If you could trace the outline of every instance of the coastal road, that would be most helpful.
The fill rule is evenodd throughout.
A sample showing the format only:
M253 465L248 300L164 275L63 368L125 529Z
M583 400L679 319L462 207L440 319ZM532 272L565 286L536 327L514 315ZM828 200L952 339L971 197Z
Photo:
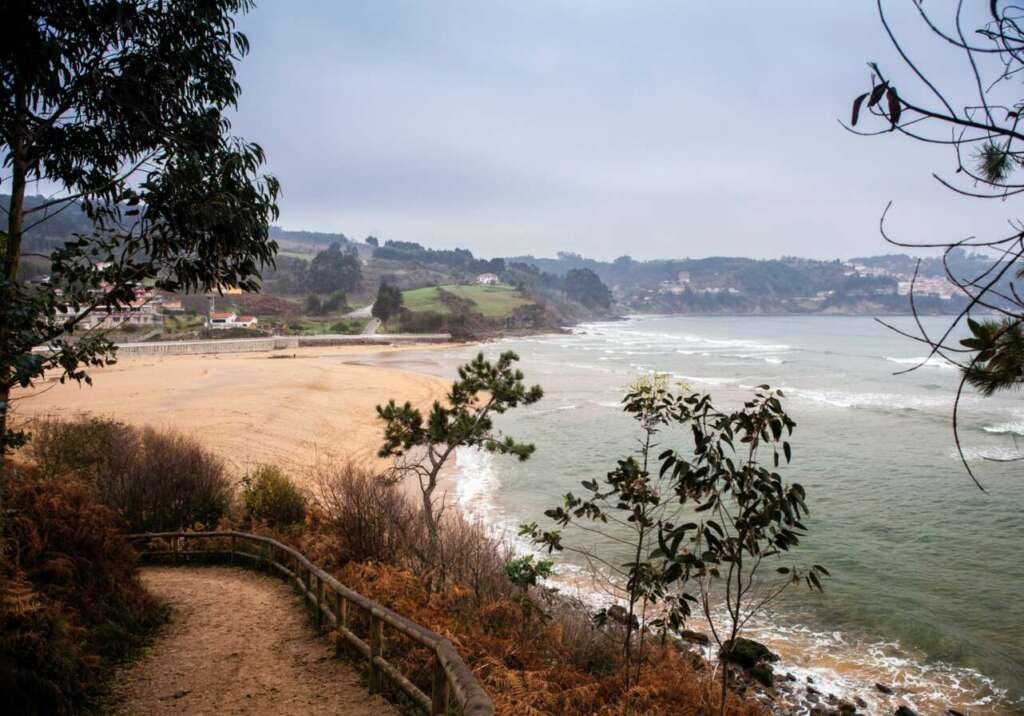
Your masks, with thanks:
M370 318L372 314L372 308L373 304L370 304L354 310L344 315L345 318Z
M120 713L129 716L177 714L250 714L258 716L285 714L332 714L342 716L398 716L398 711L380 697L369 695L354 670L334 657L333 645L313 631L295 593L284 582L240 568L212 567L189 568L155 567L141 570L145 588L172 605L172 619L145 654L116 675L114 690Z

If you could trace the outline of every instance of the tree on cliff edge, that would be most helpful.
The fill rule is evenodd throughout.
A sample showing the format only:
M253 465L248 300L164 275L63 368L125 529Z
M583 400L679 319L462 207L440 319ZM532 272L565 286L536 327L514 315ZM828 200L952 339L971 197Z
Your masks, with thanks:
M11 388L27 387L50 370L60 371L60 381L90 381L86 369L113 361L115 347L99 333L80 330L90 313L121 308L135 299L135 289L144 283L166 291L213 291L228 287L257 290L262 267L272 265L277 246L268 236L268 223L277 217L278 182L260 171L265 159L261 147L232 136L225 112L235 105L240 93L234 64L248 52L248 39L235 29L233 14L251 10L252 0L180 0L169 4L139 0L99 0L83 3L18 0L5 4L0 41L0 151L10 195L0 236L0 455L27 439L8 425ZM40 258L50 262L50 282L33 286L18 278L26 233L76 203L85 211L93 227ZM24 203L27 186L37 181L52 197L29 210ZM48 353L32 353L39 346L48 346Z
M423 515L431 541L436 543L438 539L438 522L444 509L443 495L439 501L434 496L442 469L458 447L482 449L494 453L514 455L524 462L536 450L532 444L522 443L501 433L494 425L494 416L521 405L531 405L542 399L543 391L539 385L528 387L523 383L524 373L512 367L519 358L514 352L506 351L493 364L481 353L472 361L458 368L459 380L454 382L444 404L435 400L427 419L408 402L400 406L393 400L383 406L377 406L378 417L384 422L384 442L378 453L381 458L394 457L396 477L415 476L421 491Z

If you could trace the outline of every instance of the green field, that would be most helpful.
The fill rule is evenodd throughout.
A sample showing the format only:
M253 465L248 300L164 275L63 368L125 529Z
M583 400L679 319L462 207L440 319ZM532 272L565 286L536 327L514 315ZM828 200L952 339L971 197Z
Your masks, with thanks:
M476 310L489 319L511 315L516 307L533 303L513 287L498 285L448 285L440 287L459 297L473 301L476 305ZM429 311L445 314L451 312L439 299L437 287L427 287L403 292L403 303L405 308L414 312Z

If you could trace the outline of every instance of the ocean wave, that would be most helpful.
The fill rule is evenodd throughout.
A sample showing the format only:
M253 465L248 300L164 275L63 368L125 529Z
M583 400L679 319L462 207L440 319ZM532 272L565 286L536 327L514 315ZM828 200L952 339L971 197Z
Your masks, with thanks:
M952 705L964 710L981 708L998 703L1005 703L1007 692L997 687L991 679L976 670L940 662L928 662L924 655L911 652L896 641L867 641L841 631L816 629L800 624L786 624L784 614L768 614L748 629L747 636L763 642L782 657L775 670L790 673L802 682L812 681L819 692L849 699L858 696L867 701L867 713L892 713L899 704L908 703L919 713L942 713ZM875 683L887 684L896 691L891 696L883 695L874 688Z
M992 425L983 426L982 429L986 432L996 434L1011 434L1024 436L1024 410L1016 409L1010 410L1011 415L1011 419L1005 422Z
M670 373L675 378L690 383L700 383L715 386L729 385L737 383L738 379L733 378L706 376L693 376L676 373Z
M983 430L990 433L1001 434L1009 433L1024 436L1024 421L1013 421L990 426L983 426Z
M682 354L704 351L715 353L731 350L739 350L760 353L777 353L791 351L793 347L787 344L764 342L747 339L729 339L717 338L696 334L683 334L652 331L634 330L619 323L598 324L594 323L576 327L572 334L577 336L602 340L610 344L642 350L647 349L662 351L674 348Z
M533 410L525 414L528 417L535 417L565 411L571 411L579 409L579 405L575 404L565 404L563 405L547 408Z
M932 368L956 370L959 367L939 356L925 356L905 358L901 358L885 356L884 360L894 363L907 366L919 365Z
M900 410L925 410L946 409L951 406L951 399L945 396L932 398L903 394L867 392L852 392L804 389L783 386L782 390L788 395L833 407L845 409L856 408L865 408L891 411Z
M970 462L981 461L1003 461L1020 460L1024 459L1024 449L1015 447L1001 446L991 446L987 447L975 447L963 448L963 458ZM950 458L960 459L959 453L954 449L947 452Z

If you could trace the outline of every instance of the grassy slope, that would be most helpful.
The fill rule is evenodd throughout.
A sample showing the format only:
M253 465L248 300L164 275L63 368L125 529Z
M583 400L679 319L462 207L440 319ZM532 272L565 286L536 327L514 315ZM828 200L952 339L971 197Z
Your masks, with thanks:
M510 316L516 307L532 303L517 290L511 286L447 285L440 287L462 298L472 300L481 314L489 318ZM432 311L445 314L449 312L447 307L439 300L437 288L429 287L402 292L404 307L411 311Z

